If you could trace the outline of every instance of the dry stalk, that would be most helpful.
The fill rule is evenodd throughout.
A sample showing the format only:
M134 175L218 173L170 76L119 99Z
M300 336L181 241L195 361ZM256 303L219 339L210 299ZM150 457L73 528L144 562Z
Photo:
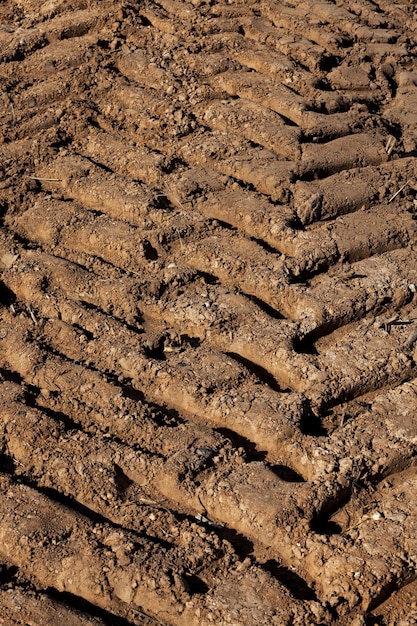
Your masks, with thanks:
M406 181L402 187L388 200L388 203L390 203L405 189L410 182L411 181Z

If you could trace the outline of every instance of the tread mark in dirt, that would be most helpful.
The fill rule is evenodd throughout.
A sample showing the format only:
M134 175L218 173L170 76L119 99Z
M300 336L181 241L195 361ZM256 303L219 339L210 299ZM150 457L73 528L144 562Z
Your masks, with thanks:
M137 5L122 2L5 0L0 9L0 399L0 622L7 624L239 624L244 625L415 624L417 380L416 140L417 136L416 7L406 0L384 1L206 3L166 0Z

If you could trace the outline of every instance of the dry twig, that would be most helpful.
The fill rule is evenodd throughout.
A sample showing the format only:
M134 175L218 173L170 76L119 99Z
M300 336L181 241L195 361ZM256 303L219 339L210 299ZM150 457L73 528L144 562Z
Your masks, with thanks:
M388 200L388 203L390 203L405 189L410 182L411 181L406 181L402 187Z

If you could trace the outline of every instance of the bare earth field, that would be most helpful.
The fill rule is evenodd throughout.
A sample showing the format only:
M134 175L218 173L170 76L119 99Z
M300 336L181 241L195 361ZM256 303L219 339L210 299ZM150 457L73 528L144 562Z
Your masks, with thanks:
M414 626L417 621L417 5L414 0L157 0L2 0L0 14L0 624L47 626L307 626Z

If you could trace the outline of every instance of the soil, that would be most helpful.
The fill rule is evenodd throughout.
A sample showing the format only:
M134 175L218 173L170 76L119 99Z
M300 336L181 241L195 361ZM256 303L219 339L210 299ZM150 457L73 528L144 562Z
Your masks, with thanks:
M243 626L295 625L410 626L417 623L417 299L417 4L411 0L253 0L187 1L3 0L0 13L0 624Z

